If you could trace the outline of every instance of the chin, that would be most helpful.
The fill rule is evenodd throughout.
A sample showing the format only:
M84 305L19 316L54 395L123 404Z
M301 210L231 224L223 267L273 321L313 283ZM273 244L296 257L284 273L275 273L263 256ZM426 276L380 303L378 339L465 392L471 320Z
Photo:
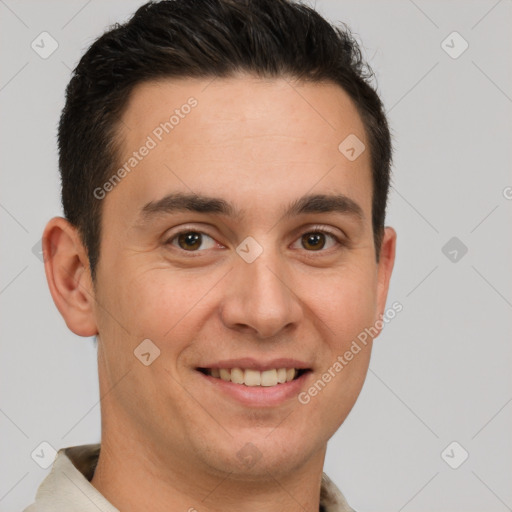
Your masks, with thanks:
M206 464L217 472L230 474L229 478L244 481L268 480L270 475L276 477L292 473L305 464L315 453L319 454L321 450L310 445L312 435L302 438L298 435L290 435L289 429L283 429L281 433L276 429L271 430L267 429L264 434L256 433L252 436L246 434L231 438L225 446L216 445L215 449L209 449Z

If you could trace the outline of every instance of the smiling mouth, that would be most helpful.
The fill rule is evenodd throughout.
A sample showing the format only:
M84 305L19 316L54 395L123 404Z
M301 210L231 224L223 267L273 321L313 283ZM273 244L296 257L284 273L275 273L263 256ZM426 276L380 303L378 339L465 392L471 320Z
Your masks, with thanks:
M252 387L258 386L269 387L287 383L297 379L311 370L307 369L283 368L260 371L252 369L233 368L229 369L220 368L198 368L196 369L205 375L225 381Z

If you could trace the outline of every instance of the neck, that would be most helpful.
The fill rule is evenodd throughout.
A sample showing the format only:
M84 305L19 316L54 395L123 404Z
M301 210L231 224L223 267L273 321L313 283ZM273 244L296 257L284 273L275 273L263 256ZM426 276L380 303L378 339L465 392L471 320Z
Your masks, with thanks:
M99 459L91 484L113 505L124 512L142 512L147 510L149 498L152 512L186 511L191 512L239 512L241 502L245 512L267 511L294 512L298 511L319 512L320 490L325 448L302 467L298 468L290 474L279 474L272 468L256 478L250 479L245 475L236 475L232 472L220 473L207 468L197 460L179 460L151 453L147 441L124 436L121 431L112 436L103 434ZM167 462L163 466L162 459Z

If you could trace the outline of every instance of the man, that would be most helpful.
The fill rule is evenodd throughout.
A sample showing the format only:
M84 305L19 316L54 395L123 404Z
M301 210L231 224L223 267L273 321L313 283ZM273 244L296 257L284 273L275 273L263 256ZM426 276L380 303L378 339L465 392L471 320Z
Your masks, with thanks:
M70 330L81 336L97 336L102 423L101 444L60 449L51 471L27 511L234 511L351 511L349 504L323 471L327 443L349 414L363 385L370 358L372 340L380 331L395 254L396 232L384 224L391 158L391 139L382 104L368 80L358 47L348 30L335 29L309 7L284 0L177 0L143 5L125 25L117 25L93 44L79 63L70 82L59 128L60 167L65 218L55 217L47 224L43 238L46 274L53 299Z

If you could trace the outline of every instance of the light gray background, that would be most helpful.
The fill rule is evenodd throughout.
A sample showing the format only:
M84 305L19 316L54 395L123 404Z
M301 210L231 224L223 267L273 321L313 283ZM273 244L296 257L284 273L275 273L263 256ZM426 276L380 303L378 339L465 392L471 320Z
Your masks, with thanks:
M330 443L325 469L357 511L474 511L499 512L512 509L512 371L512 323L511 234L512 196L511 154L512 115L512 1L344 1L318 0L316 8L330 19L347 22L364 45L366 55L376 73L379 90L388 111L395 142L394 178L387 223L398 231L397 258L387 305L401 301L405 309L390 323L376 343L366 384L352 413ZM86 1L48 2L0 0L1 73L0 77L1 161L0 203L1 233L0 301L2 316L0 434L0 512L18 512L32 501L37 487L49 471L38 467L29 454L44 440L58 448L100 441L100 417L95 348L91 339L78 338L67 329L49 295L41 261L32 252L49 217L61 214L57 165L56 128L70 72L84 51L109 24L126 19L142 1ZM31 49L31 43L42 31L48 31L60 46L47 60ZM455 30L469 43L469 48L455 60L440 45ZM454 263L440 250L455 235L469 248L467 254ZM452 465L465 449L470 457L457 469L450 468L440 454L454 440L462 447L448 452ZM461 41L447 39L455 52Z

